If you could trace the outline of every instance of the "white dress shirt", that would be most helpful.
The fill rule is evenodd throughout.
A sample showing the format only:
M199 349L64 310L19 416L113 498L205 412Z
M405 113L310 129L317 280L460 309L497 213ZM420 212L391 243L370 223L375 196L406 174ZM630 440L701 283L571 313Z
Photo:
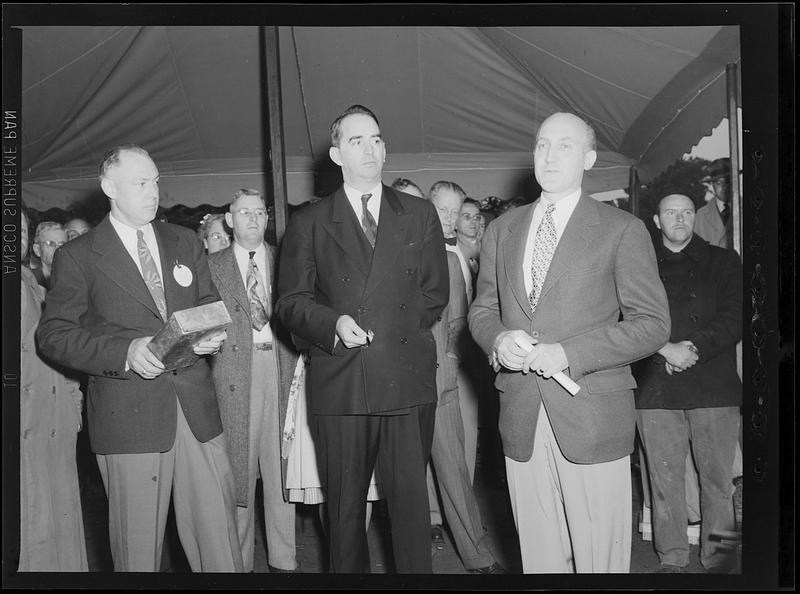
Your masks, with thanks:
M141 265L138 250L138 240L137 231L141 229L143 233L144 240L156 265L163 286L165 286L158 245L153 228L152 223L136 228L130 226L118 220L110 213L109 218L112 225L123 244L126 250L132 258L141 275L142 273Z
M536 234L548 206L551 202L542 197L539 201L534 211L526 243L523 264L523 276L525 283L526 294L530 294L533 287L533 282L531 271ZM555 208L553 216L558 242L581 196L581 187L573 193L555 202Z
M362 192L344 183L343 187L347 198L356 215L356 218L360 225L362 219L363 207L361 196L368 193L372 194L367 204L367 209L373 217L377 225L379 221L380 206L382 194L382 182L380 182L373 188L366 192Z
M258 275L266 294L267 301L271 303L271 296L270 285L267 281L266 275L267 267L266 247L262 242L255 250L254 260L257 268ZM247 286L247 273L250 259L249 252L254 250L248 250L243 247L234 241L233 246L233 250L245 290ZM253 343L271 343L273 338L269 322L268 323L260 330L252 329L253 337Z

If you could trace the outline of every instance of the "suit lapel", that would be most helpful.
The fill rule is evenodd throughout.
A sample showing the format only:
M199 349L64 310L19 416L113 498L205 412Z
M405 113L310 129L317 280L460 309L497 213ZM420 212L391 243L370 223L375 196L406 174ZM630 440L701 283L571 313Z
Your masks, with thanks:
M505 271L511 289L521 308L529 318L532 317L531 307L525 286L524 273L523 269L526 245L534 210L538 201L527 207L519 207L518 214L509 224L506 233L506 237L500 241L503 247Z
M342 187L332 197L333 202L330 220L323 223L324 227L336 242L344 253L362 272L365 276L369 273L372 251L360 225ZM380 222L379 224L379 237L380 235Z
M238 303L250 318L250 306L245 287L242 280L238 264L235 257L233 243L228 247L221 251L219 256L209 260L209 265L212 275L219 280L217 288L220 293L229 296Z
M107 216L98 226L92 247L100 256L96 265L98 269L122 289L128 292L131 296L160 317L157 307L136 265L127 251ZM167 304L169 308L169 298Z
M578 261L579 256L596 236L600 227L598 220L597 206L593 199L584 194L582 194L562 234L547 273L539 300L539 304L544 300L548 292L566 271L572 263Z
M382 193L382 201L378 225L378 232L365 292L365 296L372 292L389 272L394 269L393 264L399 256L406 236L409 219L400 201L391 189L383 184Z

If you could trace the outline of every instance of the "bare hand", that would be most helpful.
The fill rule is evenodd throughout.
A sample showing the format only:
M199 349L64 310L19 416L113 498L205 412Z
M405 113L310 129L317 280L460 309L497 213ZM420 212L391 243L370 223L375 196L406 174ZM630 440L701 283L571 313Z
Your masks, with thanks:
M510 370L515 371L523 370L525 359L530 350L527 345L535 345L538 341L522 330L514 330L501 333L495 341L494 348L495 361L500 365Z
M218 353L222 344L227 338L227 333L223 330L222 332L194 345L192 350L195 354L200 356Z
M164 364L150 350L146 345L152 340L152 336L139 338L134 339L129 346L126 361L128 368L132 370L145 379L152 379L164 372Z
M541 343L534 346L530 353L526 357L523 366L523 374L532 371L545 378L549 379L555 374L567 368L568 364L567 358L564 350L560 343L551 343L547 344Z
M693 344L689 341L684 341L679 343L668 343L658 351L665 358L667 363L672 366L673 371L683 371L694 365L697 361L699 357Z
M336 325L336 335L346 348L352 348L366 345L368 342L368 333L363 330L350 315L343 315L338 318Z

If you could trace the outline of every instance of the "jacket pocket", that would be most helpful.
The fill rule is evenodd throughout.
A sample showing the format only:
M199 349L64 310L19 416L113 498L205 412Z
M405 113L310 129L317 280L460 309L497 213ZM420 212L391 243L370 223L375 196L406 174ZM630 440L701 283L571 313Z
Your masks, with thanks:
M631 373L629 367L626 366L621 368L617 368L599 371L588 375L583 378L589 393L594 394L601 394L633 389L637 386L635 379Z

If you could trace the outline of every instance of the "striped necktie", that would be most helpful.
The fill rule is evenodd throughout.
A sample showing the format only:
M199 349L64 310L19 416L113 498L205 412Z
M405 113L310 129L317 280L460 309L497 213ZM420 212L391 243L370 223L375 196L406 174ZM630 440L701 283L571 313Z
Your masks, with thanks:
M363 207L361 223L365 234L372 247L374 248L376 242L377 230L377 224L374 218L367 208L367 204L372 195L371 193L361 195L361 199Z
M249 251L249 260L246 278L246 288L250 306L252 325L253 328L258 331L264 327L269 319L268 302L265 290L259 276L257 266L254 259L255 251Z
M154 260L145 240L142 230L137 230L137 249L143 278L163 320L167 321L167 310L164 290L161 278Z

